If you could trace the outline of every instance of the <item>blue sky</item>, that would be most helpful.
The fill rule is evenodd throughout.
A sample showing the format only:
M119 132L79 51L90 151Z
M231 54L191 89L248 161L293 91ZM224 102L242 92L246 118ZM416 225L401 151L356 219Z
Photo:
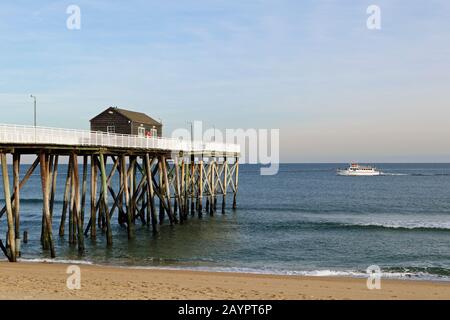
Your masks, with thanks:
M2 123L32 124L31 92L38 97L39 124L59 127L88 128L88 120L107 106L119 106L145 112L164 121L167 132L186 125L186 120L203 120L206 126L214 125L218 128L280 128L281 160L287 162L309 162L450 161L450 101L448 93L450 86L450 2L445 0L417 1L380 0L362 1L339 0L283 1L184 0L180 1L18 1L0 2L0 106ZM373 3L381 7L383 29L376 31L366 29L366 8ZM66 8L73 3L81 8L81 30L66 29Z

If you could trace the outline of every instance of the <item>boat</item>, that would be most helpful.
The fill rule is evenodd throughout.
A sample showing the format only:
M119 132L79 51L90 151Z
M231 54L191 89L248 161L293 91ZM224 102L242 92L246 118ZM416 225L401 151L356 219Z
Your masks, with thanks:
M337 175L344 176L376 176L381 175L381 172L374 167L370 166L362 166L356 163L352 163L349 168L345 169L338 169L337 171Z

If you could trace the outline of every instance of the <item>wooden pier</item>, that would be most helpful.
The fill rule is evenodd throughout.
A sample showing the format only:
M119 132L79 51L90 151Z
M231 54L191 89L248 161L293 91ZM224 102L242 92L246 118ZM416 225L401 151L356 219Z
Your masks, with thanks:
M42 192L42 216L41 241L43 250L48 251L52 258L56 257L54 242L56 237L67 237L68 244L77 246L80 254L84 253L86 237L94 240L100 236L106 237L107 246L111 246L114 240L111 225L117 223L127 229L128 239L134 238L134 226L138 223L148 226L150 232L158 232L159 226L165 223L172 225L184 223L189 217L216 214L219 200L221 204L220 212L225 213L227 209L227 199L231 198L231 208L236 209L236 197L238 192L239 162L240 150L239 145L215 143L194 142L163 138L152 138L77 130L7 125L0 125L0 155L5 203L0 212L0 220L6 215L7 223L6 243L0 240L0 247L9 261L15 262L21 254L20 203L20 192L35 171L39 167ZM65 181L61 216L58 230L53 230L54 203L58 178ZM35 155L35 159L21 179L20 164L24 155ZM12 179L8 173L7 155L12 155ZM68 164L66 173L57 170L63 162Z

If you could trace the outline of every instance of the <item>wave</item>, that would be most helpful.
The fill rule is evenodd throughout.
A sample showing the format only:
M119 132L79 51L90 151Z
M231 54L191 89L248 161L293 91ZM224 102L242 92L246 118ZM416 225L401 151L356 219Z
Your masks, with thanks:
M31 263L46 263L76 265L87 265L103 267L106 266L124 269L139 270L167 270L180 271L180 270L189 271L232 273L257 274L274 275L309 276L310 277L340 277L363 278L367 278L368 274L363 270L349 270L327 269L305 270L286 270L271 268L228 267L194 266L141 266L139 265L133 266L117 264L98 264L90 261L78 260L56 260L38 258L34 259L25 259L21 258L18 262ZM426 280L439 281L450 281L450 269L438 267L381 267L381 277L389 279Z
M19 257L18 262L29 263L42 263L63 264L67 264L88 265L95 265L93 262L89 261L80 260L60 259L56 259L36 258L20 258Z
M433 224L407 224L393 223L389 224L377 223L356 223L352 224L346 223L341 224L341 226L351 228L374 229L374 230L379 229L387 229L411 231L413 230L418 231L450 231L450 226L445 226Z
M415 275L433 275L450 278L450 270L449 268L437 267L423 267L412 266L408 267L388 267L383 270L389 274L402 274L414 276Z
M33 204L42 204L42 198L20 198L20 202L22 203ZM54 202L55 203L60 204L64 203L62 202L64 201L55 199ZM0 199L0 202L4 202L6 200L4 199Z
M439 231L446 232L450 231L450 224L442 224L421 222L415 223L402 222L382 223L371 222L363 223L354 222L350 223L346 222L322 221L297 221L293 222L274 224L266 227L282 230L305 229L309 228L318 229L351 229L356 230L360 229L373 230L384 230L407 231Z

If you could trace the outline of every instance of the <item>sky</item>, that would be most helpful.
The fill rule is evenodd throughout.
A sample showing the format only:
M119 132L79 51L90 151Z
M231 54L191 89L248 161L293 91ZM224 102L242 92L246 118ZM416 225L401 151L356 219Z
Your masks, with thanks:
M450 162L450 4L449 0L411 1L387 0L291 0L247 0L99 1L34 1L17 0L0 2L0 123L33 124L31 93L38 97L38 125L87 129L91 118L111 105L143 112L164 122L166 135L177 128L187 127L186 121L202 120L205 127L227 128L280 129L280 158L282 162ZM78 5L81 11L81 30L69 30L66 26L68 5ZM381 30L369 30L366 25L367 9L372 4L381 8Z

